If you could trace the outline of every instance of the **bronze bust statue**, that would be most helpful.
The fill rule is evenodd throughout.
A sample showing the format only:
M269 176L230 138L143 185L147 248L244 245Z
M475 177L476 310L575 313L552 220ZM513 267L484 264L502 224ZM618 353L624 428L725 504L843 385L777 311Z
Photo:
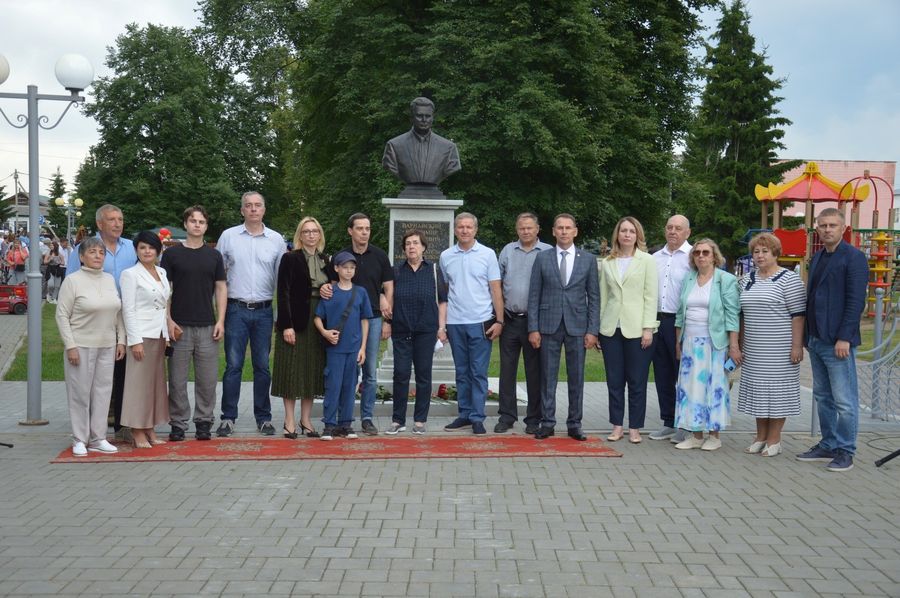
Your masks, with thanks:
M436 185L461 169L459 154L455 143L438 135L431 130L433 122L434 104L429 98L417 97L410 104L412 127L409 131L391 139L386 144L382 161L384 167L407 185L399 197L434 199L445 198Z

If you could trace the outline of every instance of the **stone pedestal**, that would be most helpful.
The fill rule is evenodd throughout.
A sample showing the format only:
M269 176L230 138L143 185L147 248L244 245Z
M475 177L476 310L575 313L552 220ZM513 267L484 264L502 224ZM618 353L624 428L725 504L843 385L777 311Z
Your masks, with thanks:
M402 243L402 238L406 231L416 228L424 232L429 243L424 258L437 264L441 252L453 244L453 222L456 210L464 203L460 200L416 198L402 197L400 198L383 198L381 203L390 209L389 248L388 254L393 265L405 259ZM432 372L433 393L442 384L455 384L455 371L449 344L435 354ZM393 391L393 357L391 344L388 340L388 347L381 360L377 373L377 383ZM415 386L415 373L413 372L410 383L411 391Z

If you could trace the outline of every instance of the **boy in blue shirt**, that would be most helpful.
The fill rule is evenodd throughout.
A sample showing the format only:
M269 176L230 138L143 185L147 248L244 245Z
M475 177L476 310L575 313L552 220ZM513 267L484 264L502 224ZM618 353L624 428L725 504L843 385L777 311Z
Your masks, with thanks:
M325 395L323 409L324 430L320 440L330 441L336 435L351 438L358 438L352 427L356 385L358 377L358 367L364 362L369 319L373 317L371 305L365 290L353 284L352 279L356 271L356 260L352 253L340 252L332 260L339 279L331 299L319 303L316 309L315 326L326 341Z

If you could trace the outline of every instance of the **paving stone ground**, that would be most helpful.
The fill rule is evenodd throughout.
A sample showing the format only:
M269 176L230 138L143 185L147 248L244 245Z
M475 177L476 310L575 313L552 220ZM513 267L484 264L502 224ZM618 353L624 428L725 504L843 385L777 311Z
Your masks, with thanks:
M50 465L49 460L70 443L63 383L43 383L42 415L51 422L40 428L18 426L25 413L25 383L0 383L0 441L14 443L15 449L0 448L0 596L536 596L755 596L900 596L900 458L877 470L872 462L900 444L900 425L862 419L856 468L844 474L829 474L822 464L799 463L791 457L816 442L808 436L810 392L803 390L804 415L789 420L784 455L770 459L743 454L753 432L753 420L737 413L719 452L677 451L669 442L615 443L623 458L531 458L332 461L193 462ZM587 385L585 427L590 433L608 432L605 384ZM244 384L238 433L254 436L250 385ZM447 407L436 407L429 422L432 434L453 417ZM654 429L658 415L651 387L646 431ZM390 422L384 405L375 424L382 428ZM273 420L281 422L280 400L273 399Z

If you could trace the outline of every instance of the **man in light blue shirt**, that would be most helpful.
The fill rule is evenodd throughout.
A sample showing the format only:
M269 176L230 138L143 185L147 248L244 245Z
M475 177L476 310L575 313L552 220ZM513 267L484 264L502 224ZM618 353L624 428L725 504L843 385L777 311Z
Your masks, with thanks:
M112 275L118 289L121 272L137 263L137 258L133 244L130 240L122 238L124 226L124 218L121 209L111 204L105 204L96 211L97 236L102 240L106 249L103 267L104 271ZM72 274L81 269L81 263L79 257L79 245L71 251L67 262L66 275Z
M500 335L504 324L504 309L499 264L494 251L476 241L477 219L473 214L464 212L455 217L454 228L457 244L443 251L440 257L440 266L445 280L449 286L448 301L439 304L439 326L438 337L443 343L449 340L454 358L459 416L444 430L455 431L471 426L474 434L485 434L484 421L485 417L484 408L488 387L487 374L493 340Z
M226 271L228 294L224 333L226 366L223 378L222 411L217 436L222 437L232 436L238 412L242 372L248 341L250 345L253 374L254 415L258 431L264 435L274 435L275 429L271 422L271 415L269 358L273 326L272 300L275 293L278 265L287 248L282 235L264 225L265 203L263 196L256 191L243 193L241 200L241 213L244 218L243 224L225 230L220 237L216 247L222 255Z
M103 242L106 251L102 270L112 275L118 290L121 272L133 266L138 262L133 243L129 240L121 238L124 228L124 218L122 210L113 204L106 204L97 209L95 219L98 231L97 235ZM126 359L115 360L112 391L109 414L113 419L113 426L116 431L120 430L119 422L124 391ZM81 269L81 262L79 256L79 248L77 245L72 251L67 262L66 275L74 273Z

